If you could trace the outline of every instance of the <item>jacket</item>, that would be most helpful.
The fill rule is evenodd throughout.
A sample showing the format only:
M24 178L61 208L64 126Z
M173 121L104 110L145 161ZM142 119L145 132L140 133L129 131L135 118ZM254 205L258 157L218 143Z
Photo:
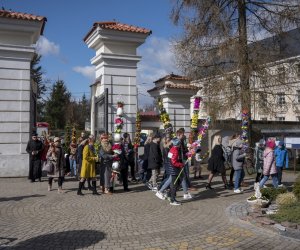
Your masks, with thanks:
M284 146L281 147L283 148L276 147L274 151L275 156L276 160L276 167L283 167L288 168L289 160L288 153Z
M225 172L225 168L224 163L225 160L223 152L222 145L215 145L211 153L211 155L208 161L208 170L213 172L216 173L216 172L224 174L223 173Z
M184 165L182 161L182 155L179 147L173 146L170 150L168 155L170 159L170 167L171 165L170 171L170 175L178 175L181 169Z
M63 147L56 147L54 153L52 153L52 149L50 147L49 149L46 156L47 160L52 162L54 167L53 172L46 175L49 177L63 177L65 172L65 163L64 152L62 148Z
M83 158L82 163L81 172L80 176L83 178L92 178L96 177L95 163L98 158L95 151L93 146L91 145L86 145L83 150Z
M260 173L262 172L264 161L264 155L263 157L264 151L264 147L256 147L255 150L255 167L257 172Z
M263 175L270 176L268 175L276 174L277 172L276 165L275 167L275 162L274 151L271 149L267 147L264 152L264 160L263 171Z
M234 147L233 146L232 159L232 166L234 169L235 170L239 170L243 168L244 160L245 162L246 153L242 153L240 148Z
M159 169L162 165L162 154L160 149L160 145L156 143L152 142L150 144L148 159L148 169Z

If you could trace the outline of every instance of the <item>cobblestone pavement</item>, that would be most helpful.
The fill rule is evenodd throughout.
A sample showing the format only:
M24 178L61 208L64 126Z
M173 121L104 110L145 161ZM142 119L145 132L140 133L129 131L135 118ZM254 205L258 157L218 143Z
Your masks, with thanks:
M24 178L14 178L0 179L0 249L140 249L149 250L172 249L192 249L196 250L207 249L300 249L300 241L280 236L278 233L256 227L247 222L238 219L234 210L229 210L230 205L240 202L254 192L249 188L242 194L234 194L232 190L224 190L220 177L216 177L213 181L214 190L205 190L205 180L195 181L198 191L192 192L195 196L194 200L184 201L183 206L170 206L168 202L159 200L153 193L141 184L130 185L131 192L123 193L121 188L117 186L117 192L112 195L93 196L90 191L82 191L86 194L82 197L75 195L78 183L74 181L66 181L64 184L65 194L58 194L56 190L48 192L46 179L42 182L30 183ZM294 178L293 174L285 174L284 178L291 184ZM182 191L177 194L182 200ZM248 176L247 181L252 182ZM236 211L237 215L242 211Z

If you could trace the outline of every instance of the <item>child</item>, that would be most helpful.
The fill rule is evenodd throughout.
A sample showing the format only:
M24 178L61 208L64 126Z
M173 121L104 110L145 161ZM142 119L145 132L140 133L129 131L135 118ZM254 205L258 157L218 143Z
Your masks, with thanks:
M275 163L274 149L276 145L274 140L270 139L271 140L268 140L266 144L266 148L264 151L264 155L263 173L264 177L262 179L259 184L260 188L264 187L265 182L269 179L270 175L271 175L274 188L277 188L278 186L278 182L277 171Z
M199 179L202 179L203 177L202 178L201 173L202 169L200 163L202 160L201 156L200 154L201 150L199 147L196 151L194 165L194 179L196 179L197 173L199 170Z
M235 175L234 186L234 193L242 193L243 191L241 188L241 184L244 178L245 174L243 167L244 161L245 161L246 153L242 153L241 148L242 150L243 145L243 141L239 139L239 140L236 141L234 147L233 145L232 160L232 166L234 170Z
M170 159L171 170L170 168L171 181L170 185L171 191L171 200L170 205L181 205L181 203L176 200L176 190L179 184L179 179L178 177L181 172L182 175L181 171L184 166L183 162L182 161L180 149L181 143L179 139L175 138L172 141L173 146L171 148L169 152L168 156Z
M278 174L278 187L283 187L283 184L281 183L282 179L282 173L283 167L288 168L289 161L288 157L288 153L286 149L283 141L280 141L274 152L276 160L276 166Z

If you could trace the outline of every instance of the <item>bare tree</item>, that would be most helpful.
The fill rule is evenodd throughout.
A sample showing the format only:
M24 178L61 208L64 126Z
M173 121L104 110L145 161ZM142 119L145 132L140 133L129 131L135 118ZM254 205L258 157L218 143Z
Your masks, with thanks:
M272 63L296 54L300 55L299 50L291 52L288 35L294 34L294 39L300 38L300 34L298 29L300 12L300 0L277 1L259 0L176 0L171 16L175 24L183 25L183 36L176 41L175 50L178 65L190 79L200 80L204 84L202 90L205 96L210 115L216 117L229 111L247 109L251 116L254 101L259 102L263 94L271 95L273 99L268 97L262 100L270 101L274 99L279 88L290 86L292 81L284 79L278 79L282 72L274 72ZM251 123L249 129L251 130Z

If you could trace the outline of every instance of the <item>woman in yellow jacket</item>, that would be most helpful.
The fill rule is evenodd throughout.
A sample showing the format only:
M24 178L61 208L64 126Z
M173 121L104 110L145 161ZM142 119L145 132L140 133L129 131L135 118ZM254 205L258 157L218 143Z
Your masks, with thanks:
M86 179L92 179L93 193L95 195L99 195L99 193L97 193L96 186L96 175L95 162L99 161L98 160L98 157L95 150L94 145L95 137L91 134L88 139L88 145L85 146L83 150L83 155L81 171L80 176L81 178L79 183L79 187L77 193L77 195L83 195L82 190L84 183Z

